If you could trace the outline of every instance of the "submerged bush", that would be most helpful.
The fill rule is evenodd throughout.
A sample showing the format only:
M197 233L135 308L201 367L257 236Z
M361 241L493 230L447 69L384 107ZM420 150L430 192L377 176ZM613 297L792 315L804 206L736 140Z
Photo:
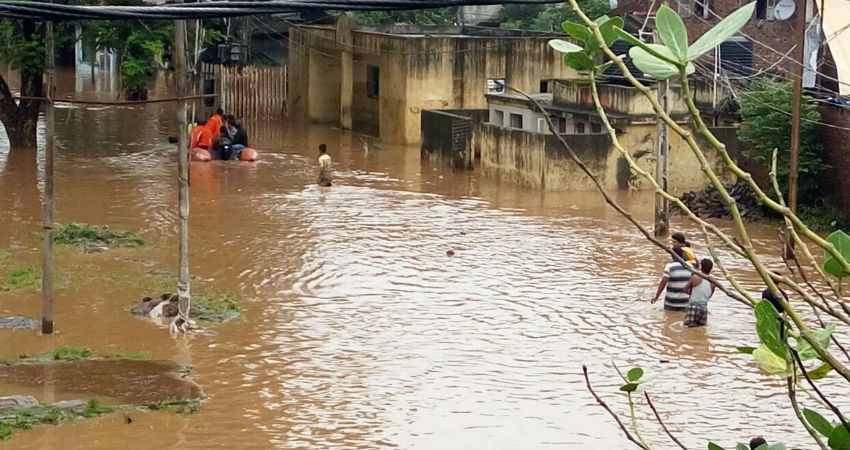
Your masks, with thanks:
M127 247L132 247L132 248L145 246L146 242L139 236L133 233L125 231L113 230L107 226L98 226L82 223L71 223L59 225L55 228L54 235L54 243L62 245L71 245L83 247L90 245L102 244L110 248Z
M43 354L43 355L54 360L67 361L71 361L91 357L92 353L90 349L83 347L79 347L61 346Z
M41 274L39 270L31 266L12 268L5 279L0 285L0 291L7 291L34 286L38 285L41 279Z
M234 293L230 292L226 292L218 298L203 294L196 296L193 300L190 315L193 319L209 322L226 322L237 318L241 313L241 309L238 301Z

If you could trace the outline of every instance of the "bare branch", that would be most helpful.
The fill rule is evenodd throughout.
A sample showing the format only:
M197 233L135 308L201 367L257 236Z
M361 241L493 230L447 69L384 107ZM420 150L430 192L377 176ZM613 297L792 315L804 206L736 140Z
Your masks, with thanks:
M653 412L658 422L664 431L668 436L674 442L683 450L688 450L668 429L662 420L658 412L654 406L647 392L644 392L645 399L646 399L649 406Z
M586 381L586 386L599 405L603 407L614 419L627 438L629 440L639 447L644 450L649 450L649 447L635 439L617 415L595 392L592 387L589 379L587 367L582 365L583 374Z

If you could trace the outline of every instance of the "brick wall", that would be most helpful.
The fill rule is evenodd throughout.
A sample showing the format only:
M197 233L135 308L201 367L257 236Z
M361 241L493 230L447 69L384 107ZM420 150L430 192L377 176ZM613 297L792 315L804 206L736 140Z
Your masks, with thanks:
M820 110L822 122L831 126L821 126L819 131L824 139L825 162L831 167L827 170L824 179L823 191L830 193L837 205L846 215L850 216L850 129L850 108L831 104L822 104ZM840 129L834 127L844 127Z
M792 48L795 36L794 25L797 13L805 12L805 7L798 7L795 15L785 21L763 20L752 19L742 31L749 36L775 49L779 54L757 43L753 43L753 69L758 71L770 68L778 61ZM682 17L688 30L689 39L692 43L720 20L714 16L726 17L740 7L748 2L748 0L710 0L711 11L715 14L709 13L707 18L694 16ZM645 15L652 2L645 0L620 0L615 14L632 14ZM684 6L689 0L667 0L666 2L671 8L679 10L682 15L682 8L678 7L680 2ZM784 69L793 73L794 63L789 59L777 65L780 70Z

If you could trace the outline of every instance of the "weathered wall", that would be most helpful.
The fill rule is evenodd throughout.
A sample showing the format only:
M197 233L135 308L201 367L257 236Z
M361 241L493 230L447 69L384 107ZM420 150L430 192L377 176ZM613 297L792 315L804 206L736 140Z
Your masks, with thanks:
M533 188L554 191L579 191L596 189L591 181L572 161L553 136L507 129L483 123L473 125L472 147L481 155L479 168L485 175ZM629 170L628 163L613 146L607 134L566 134L565 138L583 160L600 179L608 190L647 189L648 185ZM704 188L709 181L702 173L697 159L681 138L671 132L670 179L671 190L676 193ZM627 132L617 135L621 144L643 168L651 173L655 172L655 126L651 124L630 126ZM703 145L711 165L726 181L734 179L724 167L720 156Z

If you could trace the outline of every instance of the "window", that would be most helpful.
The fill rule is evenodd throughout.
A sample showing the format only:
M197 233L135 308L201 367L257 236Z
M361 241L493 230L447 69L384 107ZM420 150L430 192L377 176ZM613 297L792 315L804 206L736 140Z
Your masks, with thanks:
M567 122L565 118L559 118L558 121L558 130L560 134L566 134L567 132Z
M538 118L537 121L537 131L542 133L544 132L548 132L548 126L547 122L545 118Z
M522 129L523 127L523 116L519 114L510 113L510 126L511 128Z
M500 110L494 110L494 115L493 119L491 123L496 125L503 126L505 125L504 120L504 112Z
M503 93L505 90L505 79L500 79L494 78L492 79L488 79L486 88L488 94L499 93Z
M549 84L548 80L541 80L540 83L540 88L539 92L542 93L548 93L548 84Z
M711 0L693 0L693 12L696 16L705 18L707 19L711 17Z
M601 124L600 124L595 123L591 124L591 129L592 133L597 134L602 132L602 129Z
M756 0L756 10L755 15L756 19L763 20L774 20L773 13L773 9L778 0Z
M578 134L584 134L585 132L585 124L581 122L576 122L575 125L575 133Z
M367 92L367 96L373 98L379 98L379 68L374 66L367 66L366 82Z

